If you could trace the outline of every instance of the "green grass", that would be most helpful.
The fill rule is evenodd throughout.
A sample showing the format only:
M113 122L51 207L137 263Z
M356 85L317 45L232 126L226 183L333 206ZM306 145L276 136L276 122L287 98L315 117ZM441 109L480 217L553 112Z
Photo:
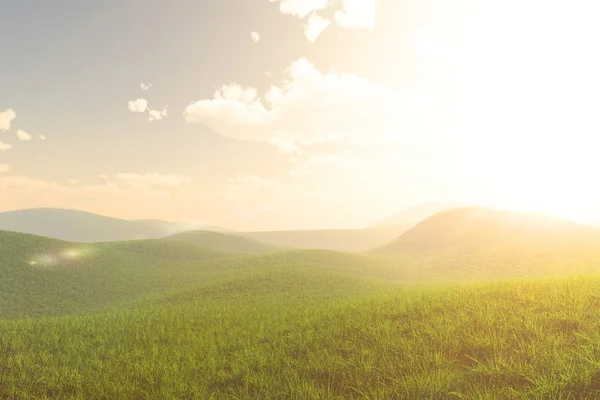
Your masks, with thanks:
M323 398L423 399L454 398L554 398L598 398L600 394L600 309L600 277L508 283L462 287L402 288L345 278L295 268L284 273L266 275L269 269L250 273L147 300L147 304L91 315L0 322L0 398L128 398L132 399L193 398Z
M463 253L462 264L443 264L443 255L384 257L319 250L299 250L262 254L233 254L180 241L152 240L81 245L0 231L0 399L350 399L600 399L600 275L459 284L467 273L482 269L481 280L585 270L600 272L599 268L578 257L538 266L535 270L513 269L477 254ZM41 254L62 254L66 250L80 250L81 258L63 258L55 265L29 263ZM533 266L537 260L530 253L514 254L515 262ZM432 283L433 278L456 283Z

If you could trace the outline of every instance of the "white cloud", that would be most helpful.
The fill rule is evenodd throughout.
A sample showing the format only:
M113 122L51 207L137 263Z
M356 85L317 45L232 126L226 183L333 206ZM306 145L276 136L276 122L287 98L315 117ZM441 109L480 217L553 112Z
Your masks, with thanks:
M370 82L355 75L335 72L323 73L318 70L307 60L303 58L292 64L288 71L289 79L281 87L273 86L265 95L264 104L257 95L257 90L234 84L224 86L216 92L213 99L205 99L189 105L184 114L187 122L201 122L222 135L241 140L265 141L290 151L292 143L300 147L320 142L334 141L339 142L341 137L354 144L367 144L396 141L404 135L410 112L408 98L403 98L387 87Z
M10 170L11 169L9 164L5 163L4 164L0 164L0 173L6 172Z
M2 112L0 112L0 131L5 131L10 129L12 120L16 119L16 112L12 109L9 108Z
M39 140L46 140L46 136L40 134L40 135L37 136L41 139Z
M373 29L375 26L375 11L377 4L377 0L342 0L342 10L335 13L335 20L338 25L345 28L360 28Z
M4 144L1 140L0 142L0 151L6 151L12 149L12 145L5 143Z
M282 14L292 15L302 19L304 18L313 12L326 9L330 2L329 0L268 0L274 2L279 1L280 5L279 9Z
M18 130L17 132L17 136L19 140L24 141L29 141L32 139L32 135L22 130Z
M153 109L149 110L149 121L161 120L167 117L168 113L165 107L164 109L160 110Z
M308 19L305 25L305 35L309 41L314 43L323 31L330 25L331 21L318 15L318 12L326 10L330 7L339 3L328 0L268 0L272 2L280 1L280 5L279 9L282 14L291 15L303 20ZM378 0L341 0L341 9L334 13L334 19L338 26L345 28L353 28L374 29L376 16L375 12Z
M148 102L147 100L142 98L139 98L136 100L129 101L129 110L132 112L145 112L148 106Z
M252 40L256 43L259 41L261 36L260 35L258 32L253 31L252 33L251 31L251 36Z
M152 84L151 83L145 84L146 83L141 83L140 86L142 90L147 91L152 87Z
M317 15L311 15L308 19L307 25L305 27L305 36L310 42L314 43L317 39L331 23L328 19L321 17Z

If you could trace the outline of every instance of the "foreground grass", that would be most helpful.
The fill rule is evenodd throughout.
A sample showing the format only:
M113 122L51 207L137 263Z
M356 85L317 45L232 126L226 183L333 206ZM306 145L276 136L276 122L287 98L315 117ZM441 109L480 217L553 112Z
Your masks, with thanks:
M97 314L0 322L0 399L48 398L208 399L213 398L264 399L397 398L416 399L537 398L541 399L600 398L600 278L594 277L431 288L401 288L309 268L291 267L285 270L266 267L159 297L144 305Z

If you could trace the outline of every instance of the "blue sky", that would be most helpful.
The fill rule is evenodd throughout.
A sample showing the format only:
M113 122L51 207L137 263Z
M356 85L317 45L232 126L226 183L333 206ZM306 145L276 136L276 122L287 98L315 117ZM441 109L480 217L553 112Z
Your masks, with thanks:
M600 63L590 47L595 33L592 3L578 3L567 9L533 4L526 8L515 2L492 2L483 6L472 1L312 0L257 0L107 1L99 2L22 0L1 5L0 139L0 211L37 206L69 207L126 218L156 218L203 221L241 229L266 229L322 227L361 227L414 203L433 201L459 201L534 209L578 217L573 209L595 212L592 203L580 204L578 198L600 199L600 195L572 177L595 166L581 162L591 156L594 101L588 91L599 85L594 72ZM329 24L319 36L307 34L307 25ZM553 160L566 155L572 168L558 170ZM144 112L131 112L128 102L144 99ZM560 17L567 28L560 34L553 28ZM150 110L163 113L160 120L149 121ZM548 82L555 88L556 101L549 101ZM576 119L579 147L570 131ZM547 153L532 156L544 142ZM577 70L579 86L568 82ZM558 192L572 195L549 202ZM10 109L17 117L6 121ZM512 168L503 164L512 158ZM152 84L147 91L140 84Z

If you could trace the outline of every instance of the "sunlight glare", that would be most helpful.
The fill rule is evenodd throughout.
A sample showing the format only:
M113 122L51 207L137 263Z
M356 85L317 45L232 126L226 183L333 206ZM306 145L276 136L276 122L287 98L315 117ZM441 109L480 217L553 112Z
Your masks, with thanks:
M507 1L500 3L486 3L478 5L465 32L460 64L464 67L459 80L464 88L459 106L465 135L463 139L465 156L473 160L477 183L486 187L489 199L499 205L551 213L579 221L593 219L592 206L600 201L600 189L586 177L600 166L594 152L600 145L598 113L600 106L598 94L600 87L600 58L594 50L600 29L590 15L597 15L598 6L591 2L573 3L548 3Z

